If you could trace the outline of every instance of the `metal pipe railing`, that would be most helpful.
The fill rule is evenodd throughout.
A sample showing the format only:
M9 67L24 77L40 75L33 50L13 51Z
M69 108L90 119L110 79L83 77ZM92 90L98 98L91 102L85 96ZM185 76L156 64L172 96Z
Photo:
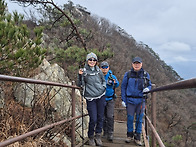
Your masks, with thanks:
M151 116L152 124L154 127L155 129L156 127L156 93L154 92L152 93L151 94ZM156 147L156 137L152 131L152 147ZM152 84L152 89L156 88L155 87L155 84Z
M154 135L158 142L160 147L165 147L165 146L162 141L157 132L155 127L153 125L150 120L147 116L145 116L150 126L150 128L151 128ZM152 144L152 146L153 146L153 145Z
M196 78L192 78L194 79L185 80L177 82L163 86L150 90L148 93L156 92L161 91L171 90L184 89L192 88L196 88Z
M35 84L50 85L54 86L58 86L70 88L80 89L81 88L76 86L70 85L69 85L61 83L53 82L38 80L27 78L16 77L12 76L0 75L0 80L7 81L17 82L21 82Z
M71 146L74 147L75 147L75 120L73 120L72 125L72 129L71 134L72 132L71 141ZM72 117L75 117L75 90L76 89L72 88ZM72 85L75 85L75 83L73 80Z
M45 127L39 128L37 129L21 135L16 137L14 137L5 141L1 142L0 143L0 147L3 147L11 144L17 141L20 141L28 137L39 133L53 127L67 122L72 121L78 118L82 117L82 115L74 117L73 117L69 119L63 120L49 125L43 126ZM86 114L83 116L87 116L89 114Z
M156 131L156 114L155 116L156 108L156 100L155 102L156 96L154 92L172 90L181 89L196 88L196 78L193 79L180 81L170 84L156 88L153 88L151 91L147 92L152 94L152 124L150 120L147 116L146 116L148 123L149 123L153 133L158 142L161 147L164 147L164 145L161 140L157 132ZM48 85L65 87L72 88L72 105L76 104L75 103L75 89L80 89L80 87L75 86L73 82L72 81L72 85L68 85L60 83L44 81L32 79L16 77L3 75L0 75L0 80L6 81L19 82L29 83L38 84ZM47 129L60 124L64 123L68 121L74 120L82 116L79 116L75 117L75 106L72 106L72 118L55 123L35 130L27 133L10 139L0 143L0 147L2 147L13 143L17 141L19 141L25 138L43 131L47 130ZM73 121L72 126L72 147L76 146L75 145L75 121ZM156 146L156 140L152 144L153 147ZM83 116L87 116L87 114L86 114Z
M152 123L150 121L148 117L146 116L147 119L149 123L152 130L152 147L156 147L156 138L157 140L159 144L159 145L164 147L164 145L161 140L156 131L156 94L155 92L171 90L184 89L192 88L196 88L196 78L192 78L194 79L185 80L177 82L163 86L157 88L156 89L154 85L152 89L153 90L151 90L147 93L151 93L152 97L152 99L151 103L152 107L151 109L152 113L151 117Z
M0 143L0 147L6 146L15 142L18 141L25 139L25 138L38 133L46 130L54 126L62 124L69 121L73 120L72 123L72 138L71 143L72 147L76 146L75 145L75 119L76 119L83 116L82 115L77 117L75 117L75 89L80 89L80 87L75 86L75 82L72 82L72 85L68 85L61 83L45 81L32 79L26 78L16 77L12 76L0 75L0 80L4 81L19 82L34 84L40 84L45 85L58 86L63 87L72 88L72 118L71 118L67 120L60 121L56 123L49 125L46 126L35 130L19 136L9 139ZM86 113L83 117L87 115Z

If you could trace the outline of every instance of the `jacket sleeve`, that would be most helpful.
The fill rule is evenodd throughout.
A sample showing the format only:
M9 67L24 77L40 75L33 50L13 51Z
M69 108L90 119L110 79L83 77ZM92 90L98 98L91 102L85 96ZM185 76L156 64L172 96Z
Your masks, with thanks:
M126 90L128 79L127 74L128 76L128 72L126 72L123 78L121 86L121 96L122 102L123 100L126 104Z
M113 77L114 78L116 82L115 87L116 89L119 85L119 82L114 74Z

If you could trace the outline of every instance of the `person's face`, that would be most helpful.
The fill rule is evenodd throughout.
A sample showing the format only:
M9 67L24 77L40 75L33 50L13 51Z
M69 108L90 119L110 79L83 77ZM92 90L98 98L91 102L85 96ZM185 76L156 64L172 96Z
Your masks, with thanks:
M101 69L104 75L106 75L109 70L109 66L102 66Z
M96 65L97 61L95 58L91 58L87 60L89 61L87 62L90 67L94 67Z
M142 63L138 62L136 62L132 63L132 64L134 71L139 71L142 67Z

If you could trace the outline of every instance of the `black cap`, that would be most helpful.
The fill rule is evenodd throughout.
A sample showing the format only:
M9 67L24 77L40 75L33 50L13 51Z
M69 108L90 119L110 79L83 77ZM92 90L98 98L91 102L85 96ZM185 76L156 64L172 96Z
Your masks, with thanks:
M135 57L134 59L133 57L132 63L133 63L137 62L142 63L142 59L139 57Z
M105 66L109 66L108 62L104 61L100 64L101 67Z

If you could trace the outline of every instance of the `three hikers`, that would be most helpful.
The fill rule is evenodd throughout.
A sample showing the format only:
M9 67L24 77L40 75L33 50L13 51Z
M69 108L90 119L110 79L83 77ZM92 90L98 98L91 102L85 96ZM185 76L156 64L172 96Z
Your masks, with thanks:
M89 145L94 146L102 146L101 136L102 130L104 131L103 136L107 137L108 141L113 141L114 123L114 112L115 100L116 96L115 93L115 89L120 85L116 77L109 68L109 64L105 61L100 64L100 69L97 65L98 57L92 52L87 55L86 59L86 63L84 68L79 70L78 77L77 86L83 87L83 96L86 100L87 104L87 108L89 115L90 120L88 129ZM142 145L141 141L142 123L144 114L145 106L145 99L147 98L147 94L145 94L151 90L151 83L149 74L142 68L142 60L139 56L132 59L132 67L130 71L126 72L123 78L121 86L121 92L122 106L126 107L127 115L127 135L126 142L129 143L133 138L137 145ZM133 126L134 116L136 121L135 123L135 127Z

